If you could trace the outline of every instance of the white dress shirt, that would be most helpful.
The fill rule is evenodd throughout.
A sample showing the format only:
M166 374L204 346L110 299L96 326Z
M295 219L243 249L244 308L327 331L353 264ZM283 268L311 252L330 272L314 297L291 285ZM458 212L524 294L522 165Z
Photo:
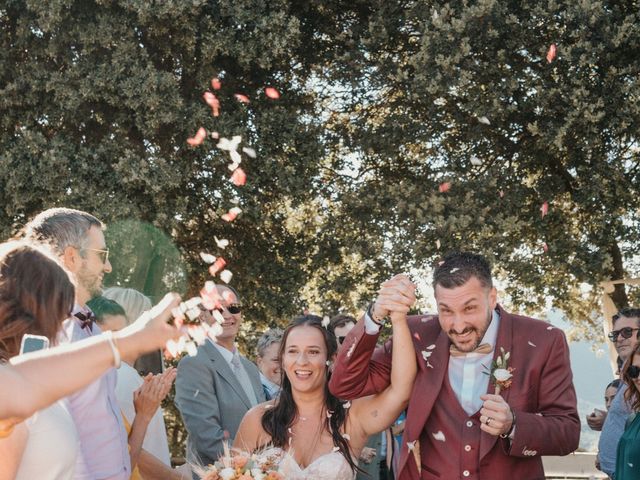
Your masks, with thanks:
M467 414L472 415L479 411L483 403L479 396L487 393L489 382L489 375L494 354L494 350L487 354L471 353L457 357L450 356L448 367L449 382L460 404ZM500 320L498 313L494 309L490 324L480 344L488 343L495 349ZM370 334L377 334L380 326L370 318L368 314L365 314L365 333Z

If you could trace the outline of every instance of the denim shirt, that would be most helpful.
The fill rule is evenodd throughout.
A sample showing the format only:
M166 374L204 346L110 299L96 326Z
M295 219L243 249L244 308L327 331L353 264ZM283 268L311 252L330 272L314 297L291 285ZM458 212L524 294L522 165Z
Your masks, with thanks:
M601 433L599 441L599 451L598 455L601 470L614 479L618 444L621 437L624 432L625 423L632 410L626 402L624 398L624 393L628 386L622 382L608 412Z

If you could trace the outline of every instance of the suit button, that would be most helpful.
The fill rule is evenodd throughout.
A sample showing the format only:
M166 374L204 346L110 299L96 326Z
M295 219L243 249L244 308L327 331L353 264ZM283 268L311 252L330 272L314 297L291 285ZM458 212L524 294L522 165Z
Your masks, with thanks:
M467 452L471 451L471 446L469 445L465 445L464 450Z
M463 472L463 476L465 477L469 477L470 473L468 470L464 470Z
M467 427L471 427L473 426L473 422L470 420L466 422Z

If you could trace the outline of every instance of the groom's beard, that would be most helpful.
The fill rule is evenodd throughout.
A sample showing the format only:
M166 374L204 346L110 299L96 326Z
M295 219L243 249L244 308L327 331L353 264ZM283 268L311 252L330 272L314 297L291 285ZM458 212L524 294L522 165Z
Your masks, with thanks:
M478 347L484 336L492 320L492 311L489 309L485 323L479 328L469 326L457 333L453 328L448 331L448 336L458 351L465 353L471 352ZM473 342L462 345L456 340L457 337L465 335L470 332L472 333Z

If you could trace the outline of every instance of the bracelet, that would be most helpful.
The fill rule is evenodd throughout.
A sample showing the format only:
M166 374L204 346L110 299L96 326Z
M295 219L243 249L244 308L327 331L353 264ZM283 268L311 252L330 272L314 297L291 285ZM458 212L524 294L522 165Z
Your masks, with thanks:
M369 304L369 305L367 309L367 314L371 320L375 323L380 326L382 326L382 321L385 319L376 319L373 314L373 305L375 304L375 300Z
M513 431L515 427L516 421L516 416L514 411L510 407L510 409L512 416L512 424L508 432L498 435L501 436L499 437L504 439L510 436Z
M112 351L114 359L114 368L118 369L121 365L121 356L118 348L113 337L113 331L108 331L103 334L106 338Z

